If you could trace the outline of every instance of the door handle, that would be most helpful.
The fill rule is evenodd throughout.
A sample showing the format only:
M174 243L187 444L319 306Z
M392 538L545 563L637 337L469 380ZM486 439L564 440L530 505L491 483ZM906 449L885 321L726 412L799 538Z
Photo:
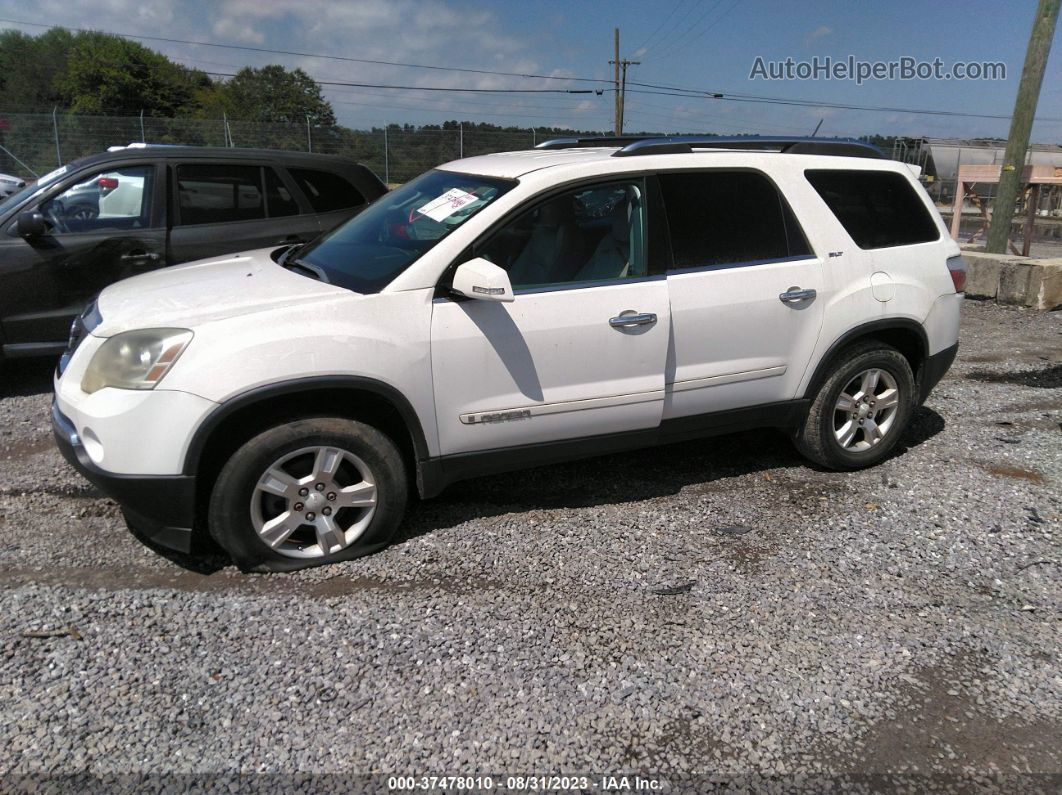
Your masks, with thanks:
M813 299L817 296L817 291L811 288L803 289L794 286L789 288L786 292L780 294L779 299L784 303L798 303L802 301Z
M609 325L614 328L626 328L644 325L650 325L657 322L657 315L654 313L636 313L631 310L627 310L618 316L614 317L609 320Z
M152 252L140 252L136 253L129 253L121 255L120 259L124 261L139 260L158 261L161 257L160 253Z

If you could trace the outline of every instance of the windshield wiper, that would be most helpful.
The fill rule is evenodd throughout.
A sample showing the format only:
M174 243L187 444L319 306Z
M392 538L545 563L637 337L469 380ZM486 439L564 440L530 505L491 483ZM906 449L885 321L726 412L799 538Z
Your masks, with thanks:
M306 245L306 243L294 243L289 245L283 253L281 253L277 259L278 264L283 265L293 256L295 252Z
M315 279L325 283L329 283L327 276L323 270L312 264L300 259L289 260L285 258L282 266L289 270L296 271Z

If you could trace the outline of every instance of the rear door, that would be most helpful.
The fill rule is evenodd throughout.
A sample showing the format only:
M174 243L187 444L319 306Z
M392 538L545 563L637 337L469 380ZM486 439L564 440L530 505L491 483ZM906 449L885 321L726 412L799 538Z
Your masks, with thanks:
M177 163L171 167L172 226L169 239L170 261L175 264L234 252L307 241L317 236L320 231L316 216L279 170L270 165L250 162L203 161Z
M0 321L3 325L6 354L44 352L50 346L62 351L72 320L98 292L111 283L166 264L166 238L159 166L151 162L133 162L96 167L65 181L24 211L40 211L45 217L48 229L45 235L25 239L17 235L17 220L12 220L0 236ZM33 351L33 345L44 345L40 351Z
M367 200L363 194L352 182L340 173L310 168L299 168L289 167L288 172L317 214L320 228L325 232L329 231L354 215L366 206Z
M825 286L822 261L812 250L791 208L772 180L761 171L706 169L659 174L659 181L669 227L672 257L667 277L672 315L672 343L668 354L665 420L792 400L814 350L822 324Z

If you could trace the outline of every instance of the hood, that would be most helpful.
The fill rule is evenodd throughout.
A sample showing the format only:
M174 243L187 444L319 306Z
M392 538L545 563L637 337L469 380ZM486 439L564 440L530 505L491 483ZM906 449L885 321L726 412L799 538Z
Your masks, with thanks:
M270 254L277 249L272 247L155 270L108 286L98 297L98 307L102 320L92 333L104 337L137 328L162 327L194 328L199 325L236 316L259 312L295 303L302 304L355 295L348 290L324 283L285 269L274 262Z

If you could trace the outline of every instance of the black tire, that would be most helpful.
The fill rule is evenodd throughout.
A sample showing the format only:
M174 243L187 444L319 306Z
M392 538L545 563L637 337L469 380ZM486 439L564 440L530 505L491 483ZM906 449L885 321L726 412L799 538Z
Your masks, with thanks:
M212 490L207 517L210 534L242 570L264 572L290 571L347 560L376 552L390 543L398 528L405 510L408 494L406 468L399 450L390 438L372 426L343 418L313 418L290 422L262 432L242 445L223 466ZM330 554L300 558L282 554L274 550L259 536L252 519L252 502L259 480L268 469L288 455L312 446L336 447L355 456L369 468L376 486L376 505L368 524L350 545ZM312 532L307 525L295 532L305 534Z
M875 465L888 456L905 430L915 405L916 391L915 379L908 361L899 351L881 342L871 340L851 345L837 354L829 375L816 394L804 424L795 437L795 444L800 453L813 462L829 469L842 470L855 470ZM857 376L870 369L884 370L895 380L898 399L894 418L888 430L875 444L864 450L844 449L835 434L836 405L843 389L854 381Z

